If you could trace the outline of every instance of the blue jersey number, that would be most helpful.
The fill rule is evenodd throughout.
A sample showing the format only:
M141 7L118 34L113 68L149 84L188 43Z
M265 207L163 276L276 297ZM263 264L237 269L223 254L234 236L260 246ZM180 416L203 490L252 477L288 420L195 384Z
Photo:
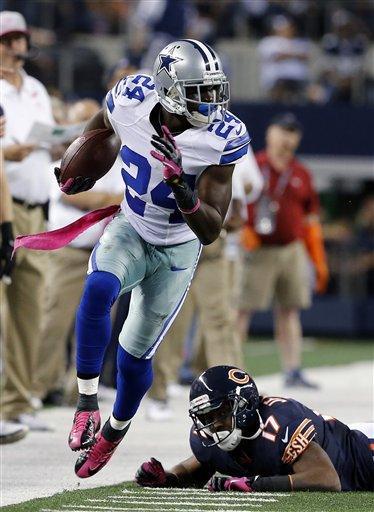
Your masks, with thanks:
M226 123L231 123L229 122L233 121L237 124L241 125L241 121L235 116L233 114L229 113L225 113L224 121L223 121L219 123L213 123L208 127L208 131L213 132L219 137L225 139L227 139L229 135L234 128L238 127L233 125L226 126L225 127Z
M131 82L131 84L135 84L135 86L131 88L127 86L122 94L130 99L135 99L141 102L145 99L143 88L150 90L154 90L155 86L152 82L152 78L150 76L142 75L137 75Z
M131 209L140 216L144 216L146 202L136 196L132 196L129 190L129 187L138 194L142 195L147 193L151 175L151 167L148 161L144 156L137 153L126 146L122 146L120 153L121 157L126 166L132 173L123 168L121 172L126 186L125 196L128 204ZM169 223L173 224L185 222L178 208L175 200L172 196L172 190L167 184L161 181L150 192L151 198L153 204L173 211L169 216ZM193 190L195 184L196 176L185 174L185 179Z

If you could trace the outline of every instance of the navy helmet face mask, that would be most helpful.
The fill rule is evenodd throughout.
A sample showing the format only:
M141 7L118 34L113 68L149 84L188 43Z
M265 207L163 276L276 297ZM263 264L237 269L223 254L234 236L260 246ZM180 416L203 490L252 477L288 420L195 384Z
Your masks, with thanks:
M189 414L194 423L196 431L205 447L217 445L224 451L230 451L236 448L242 439L252 439L258 436L262 429L262 421L257 410L259 403L259 397L256 385L247 372L231 366L218 366L209 369L197 378L191 386Z

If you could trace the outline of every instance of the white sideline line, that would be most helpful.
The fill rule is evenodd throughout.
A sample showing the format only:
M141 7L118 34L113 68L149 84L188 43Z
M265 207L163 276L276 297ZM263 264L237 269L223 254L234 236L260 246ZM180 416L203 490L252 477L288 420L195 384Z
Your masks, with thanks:
M143 495L148 493L153 494L199 494L197 495L206 494L210 495L213 493L205 489L195 489L161 488L144 488L141 490L132 490L124 489L119 492L128 495ZM286 493L281 493L259 492L254 493L256 496L283 497L288 497L292 494Z
M95 512L95 508L90 508L85 510L81 509L78 511L75 509L66 509L62 510L58 509L41 509L40 512ZM112 511L119 510L123 510L127 512L155 512L155 508L145 508L131 508L121 509L117 508L113 509L114 508L108 509ZM168 508L166 512L185 512L185 509L175 508ZM192 512L209 512L209 509L197 509L193 508L188 510ZM214 512L232 512L232 509L219 509ZM259 512L252 509L247 509L246 512ZM262 511L260 512L270 512L268 511Z
M200 505L205 506L209 505L218 507L224 503L236 508L242 509L243 505L245 505L245 500L239 503L235 503L231 504L231 501L227 500L221 500L217 499L206 503L199 503L199 500L193 501L188 501L181 503L177 504L184 507ZM169 505L171 506L176 504L176 500L172 501L165 501L167 500L159 501L150 500L152 501L146 501L139 499L134 498L134 502L138 504L142 504L149 505L151 504L156 505L161 505L165 506ZM114 502L112 501L111 503L119 504L122 505L126 505L120 501ZM269 500L258 499L262 502L268 503L271 501ZM133 503L129 503L130 506ZM252 501L253 500L247 500ZM271 500L276 501L277 500Z
M221 495L206 496L202 496L196 497L196 501L207 501L205 502L218 501L243 502L245 503L249 501L270 502L277 502L278 500L270 497L268 498L247 495L238 497L227 495L229 493L221 493ZM116 500L136 500L140 499L153 501L155 499L163 500L168 500L172 498L172 496L162 496L159 495L155 496L113 496L109 496L108 498ZM179 496L175 498L182 503L186 503L185 499L186 500L191 500L191 497L187 496ZM96 499L89 499L86 501L96 501Z
M66 509L62 510L58 509L41 509L41 512L94 512L98 510L118 511L137 512L155 512L154 508L116 508L88 507L90 508L75 510L77 509ZM186 512L186 508L167 508L164 512ZM191 512L209 512L210 509L192 508L187 509ZM215 512L233 512L232 508L228 509L225 508L215 509ZM258 510L250 509L246 509L246 512L258 512ZM251 505L251 507L261 507L261 505ZM270 512L263 510L261 509L261 512ZM228 504L222 504L225 506Z
M94 503L106 503L108 502L116 504L125 504L121 500L115 501L117 500L103 499L87 499L86 501ZM241 503L245 504L249 501L262 501L269 502L273 501L276 502L276 500L266 500L258 499L260 500L251 499L246 500L242 500L238 501L237 505ZM229 504L236 499L230 500L232 499L224 499L217 499L214 501L219 501L220 503ZM203 501L209 501L205 499L201 499L196 501L194 504L204 505L204 506L212 504L211 502L205 503L200 502ZM184 506L189 504L192 502L182 502L178 500L178 505ZM166 505L171 502L164 501L163 499L162 504ZM133 498L137 502L139 502L138 498ZM261 505L252 505L255 506L263 506ZM151 503L155 503L153 500ZM144 502L147 503L149 502Z
M128 507L124 508L120 507L111 507L95 506L95 505L91 507L86 505L74 505L82 511L81 509L97 510L118 511L124 511L128 510ZM243 505L234 504L226 503L210 503L209 505L217 507L229 505L231 507L231 511L233 509L243 510ZM152 504L154 505L171 506L175 505L175 502L158 502L154 501ZM199 505L195 502L191 502L182 504L185 506L189 505L194 506ZM142 505L140 504L150 505L150 503L146 502L139 501L135 504ZM188 508L189 511L196 511L202 509L194 509ZM261 505L253 504L250 506L261 507ZM69 508L71 506L65 505L61 505L65 508ZM186 507L182 509L178 509L181 510L186 511ZM204 507L208 504L203 504ZM133 504L129 504L130 506Z
M76 509L63 509L65 510L57 509L47 509L43 508L42 510L41 508L39 512L78 512ZM89 512L93 512L93 510L94 509L90 508L85 511L83 510L79 510L79 512Z

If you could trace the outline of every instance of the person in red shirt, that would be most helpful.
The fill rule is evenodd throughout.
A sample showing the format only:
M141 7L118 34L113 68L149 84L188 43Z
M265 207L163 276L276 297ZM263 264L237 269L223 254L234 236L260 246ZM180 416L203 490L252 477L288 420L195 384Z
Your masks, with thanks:
M245 276L242 293L239 317L240 330L243 340L247 337L248 324L253 311L269 309L274 300L275 335L279 348L282 366L285 373L285 386L316 387L306 379L301 371L302 332L299 314L300 309L309 307L311 302L311 280L308 263L308 254L315 268L315 290L319 293L323 293L327 287L328 271L319 220L319 202L309 171L294 157L302 136L301 125L292 113L284 113L273 119L266 132L266 149L256 154L256 159L264 178L264 187L261 195L256 202L248 206L248 221L243 233L243 244L246 250Z

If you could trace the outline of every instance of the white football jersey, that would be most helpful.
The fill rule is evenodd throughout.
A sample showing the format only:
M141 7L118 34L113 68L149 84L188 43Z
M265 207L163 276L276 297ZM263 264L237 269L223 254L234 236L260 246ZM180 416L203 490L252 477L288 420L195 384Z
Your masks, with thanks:
M120 155L123 163L122 174L125 186L124 198L121 207L133 227L144 240L155 245L172 245L189 241L197 237L186 223L178 208L171 189L163 180L163 164L149 154L152 149L151 138L156 132L148 117L158 100L152 77L147 75L131 75L119 81L107 95L106 102L109 120L121 141ZM193 127L174 137L182 155L182 162L186 180L193 189L201 173L209 166L235 164L241 161L246 155L250 139L244 123L227 111L224 119L218 119L211 124L200 128Z

